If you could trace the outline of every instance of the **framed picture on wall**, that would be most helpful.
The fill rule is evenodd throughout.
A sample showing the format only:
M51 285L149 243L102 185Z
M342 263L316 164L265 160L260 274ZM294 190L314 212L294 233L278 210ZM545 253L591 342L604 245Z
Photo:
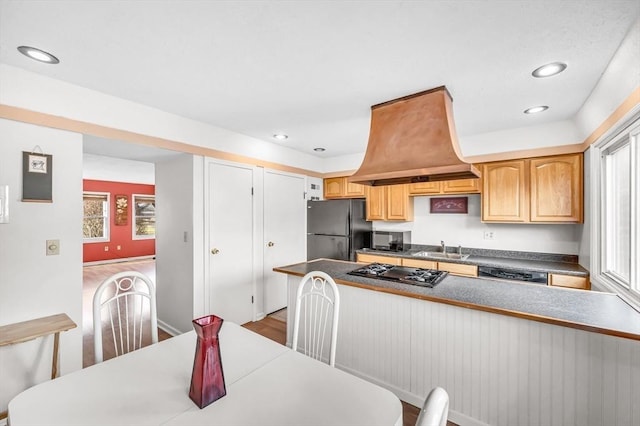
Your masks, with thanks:
M52 174L53 168L52 159L52 155L40 153L28 152L23 152L22 165L22 170L23 174L22 179L22 202L52 202Z
M468 213L468 197L448 197L444 198L432 197L430 200L430 213L445 213L464 214Z
M127 195L115 195L115 209L114 224L119 226L123 226L128 224L128 199Z

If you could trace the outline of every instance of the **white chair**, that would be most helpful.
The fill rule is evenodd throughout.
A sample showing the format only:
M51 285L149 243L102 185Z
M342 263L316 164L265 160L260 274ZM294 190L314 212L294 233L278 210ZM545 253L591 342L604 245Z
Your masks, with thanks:
M448 417L449 399L448 393L442 387L435 387L430 392L426 399L422 409L417 419L416 426L446 426Z
M322 361L324 353L324 346L328 324L331 319L331 332L328 362L331 367L335 366L335 359L340 299L337 285L331 277L322 271L312 271L303 277L298 287L296 301L292 347L297 350L315 359ZM299 349L298 345L301 323L302 321L303 343Z
M93 299L93 314L95 363L103 362L103 327L112 334L115 357L140 348L143 344L143 335L150 335L150 343L158 343L158 338L155 285L147 276L137 271L125 271L113 275L102 282L95 292ZM109 321L103 321L102 314L104 310L107 315Z

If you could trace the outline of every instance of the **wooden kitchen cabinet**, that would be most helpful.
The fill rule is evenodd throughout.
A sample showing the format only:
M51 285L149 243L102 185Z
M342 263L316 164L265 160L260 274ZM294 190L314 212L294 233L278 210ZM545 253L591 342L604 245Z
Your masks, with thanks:
M582 154L576 155L567 155L530 159L530 222L564 222L581 223L583 219L583 161Z
M583 154L573 154L489 163L483 165L482 222L545 223L581 223L583 219L583 174L582 170Z
M348 177L336 177L332 178L326 178L323 180L324 192L324 199L349 198L365 198L366 194L366 187L360 184L348 182Z
M453 275L471 277L477 277L478 275L477 271L478 269L477 265L460 264L454 263L442 262L438 262L437 270L446 271Z
M526 159L483 164L482 171L483 178L482 199L482 220L486 222L526 222L528 218L527 176Z
M381 263L395 265L401 265L403 259L398 257L383 256L368 254L357 253L357 259L356 257L358 263L367 263L365 264L374 263Z
M435 261L421 259L401 258L402 266L418 268L427 269L437 269L437 262Z
M409 191L408 184L401 185L377 186L367 187L366 196L366 206L367 216L366 220L413 221L413 201L409 196Z
M432 195L455 194L465 194L480 193L481 191L480 179L461 179L459 180L432 182L415 183L409 184L409 194L414 196L417 195Z
M413 183L409 184L409 195L426 195L441 194L441 182L422 182L420 183Z
M590 280L586 277L578 276L574 276L559 274L549 274L548 279L548 285L552 286L556 286L580 289L590 290Z

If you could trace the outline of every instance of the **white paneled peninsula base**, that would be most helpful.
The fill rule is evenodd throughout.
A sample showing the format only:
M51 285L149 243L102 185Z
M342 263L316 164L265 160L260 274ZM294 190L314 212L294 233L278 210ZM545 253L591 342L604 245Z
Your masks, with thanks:
M412 296L411 286L352 276L345 274L360 265L348 262L319 260L274 269L288 274L288 306L287 345L291 342L296 289L301 276L312 270L322 270L330 274L339 285L341 304L336 366L387 388L409 403L420 407L431 388L442 385L451 397L450 420L461 425L640 425L640 314L610 294L523 284L504 283L474 278L448 277L433 289L417 289ZM522 301L499 301L498 307L468 302L469 298L486 298L498 289L509 297L522 292ZM539 287L549 292L547 304L533 293ZM575 312L560 312L559 303L572 303ZM462 301L444 298L441 294L453 294L454 290L460 293ZM580 319L585 315L594 316L594 324L585 323ZM523 312L504 308L521 302ZM594 294L584 299L583 293ZM541 315L534 314L539 307Z

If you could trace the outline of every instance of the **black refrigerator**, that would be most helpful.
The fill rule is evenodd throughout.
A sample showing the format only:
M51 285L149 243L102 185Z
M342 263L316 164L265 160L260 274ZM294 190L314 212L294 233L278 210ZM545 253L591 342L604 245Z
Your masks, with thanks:
M355 261L355 250L370 247L371 229L371 222L366 221L365 199L346 199L340 200L307 201L307 261L319 258L324 258Z

